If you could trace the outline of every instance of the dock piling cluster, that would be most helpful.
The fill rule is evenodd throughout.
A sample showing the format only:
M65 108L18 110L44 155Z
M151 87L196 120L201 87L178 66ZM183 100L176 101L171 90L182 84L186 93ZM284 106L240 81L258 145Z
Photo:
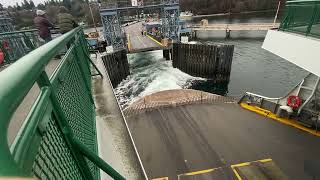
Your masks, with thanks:
M123 49L115 52L106 54L107 55L102 56L103 63L105 67L113 86L114 87L115 87L124 79L130 74L129 66L126 53L127 54L126 50Z
M234 49L234 45L217 44L213 45L207 44L191 44L173 43L173 67L177 68L186 73L193 76L206 78L211 79L217 82L225 82L229 81L233 56Z

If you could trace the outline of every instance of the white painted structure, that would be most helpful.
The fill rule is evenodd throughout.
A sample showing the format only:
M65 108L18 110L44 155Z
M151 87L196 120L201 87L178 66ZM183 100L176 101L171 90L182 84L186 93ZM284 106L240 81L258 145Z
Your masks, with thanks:
M137 0L131 0L132 6L138 6L138 4Z
M263 43L262 48L267 50L274 54L275 54L300 67L320 77L320 40L311 37L307 37L302 35L274 30L269 30Z
M181 43L185 43L184 44L188 43L189 39L188 36L181 36Z

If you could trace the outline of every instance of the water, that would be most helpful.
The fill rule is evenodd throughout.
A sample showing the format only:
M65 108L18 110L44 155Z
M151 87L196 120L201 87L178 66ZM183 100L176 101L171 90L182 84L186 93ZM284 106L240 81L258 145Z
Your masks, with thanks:
M115 90L116 94L121 105L125 107L132 102L144 96L160 91L174 89L181 89L190 87L192 82L200 82L205 79L190 76L173 67L171 61L166 61L162 56L162 50L159 51L148 52L133 54L128 54L128 60L130 65L130 69L131 75L121 82Z
M226 41L222 40L209 40L204 42L211 43L221 42L235 45L235 51L234 53L230 81L228 85L216 85L209 81L193 81L194 86L189 87L193 89L203 90L208 92L222 94L220 95L238 96L247 91L271 97L279 97L284 95L294 86L301 81L301 79L307 75L307 72L295 65L265 50L261 48L264 39L237 39L235 40L230 40ZM222 89L224 92L218 91Z
M194 89L227 96L239 96L247 91L271 97L279 97L284 95L294 86L300 82L303 77L307 75L307 72L291 63L261 48L265 32L244 32L235 34L236 38L230 40L218 39L213 39L214 34L206 33L199 35L199 41L211 44L214 43L225 43L235 45L235 49L230 80L230 83L216 84L203 78L193 77L177 69L173 68L171 62L162 60L162 51L158 51L135 54L128 55L131 73L131 75L118 86L115 90L121 105L125 107L139 98L159 91L173 89ZM270 22L272 18L253 17L243 23L254 22ZM244 38L245 33L250 34L251 38ZM241 21L236 19L232 21Z

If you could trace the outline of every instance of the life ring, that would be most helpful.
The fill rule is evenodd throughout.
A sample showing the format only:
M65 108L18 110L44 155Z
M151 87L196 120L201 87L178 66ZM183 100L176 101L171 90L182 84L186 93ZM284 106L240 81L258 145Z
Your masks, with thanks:
M298 96L289 96L287 100L287 105L292 108L295 109L296 109L300 107L302 103L302 99Z

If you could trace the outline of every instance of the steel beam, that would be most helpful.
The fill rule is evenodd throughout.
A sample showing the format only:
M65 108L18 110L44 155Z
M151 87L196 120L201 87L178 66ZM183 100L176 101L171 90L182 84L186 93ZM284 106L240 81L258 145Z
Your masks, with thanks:
M104 37L106 41L109 46L113 46L114 49L118 49L125 48L125 44L124 41L125 37L121 27L121 23L122 17L123 12L135 10L136 11L142 11L146 10L151 11L160 11L161 15L162 23L162 37L174 40L179 40L179 0L155 0L150 3L144 4L141 6L134 6L128 5L127 7L123 7L123 4L116 3L111 6L107 6L100 10L101 17L104 29Z
M113 46L114 49L120 49L125 48L124 41L124 34L122 30L120 21L118 13L116 9L112 9L114 10L104 10L100 11L102 23L103 23L103 29L105 41L106 41L108 46Z
M162 16L162 33L164 38L166 38L174 40L178 40L179 36L179 6L177 5L167 5L163 7Z

